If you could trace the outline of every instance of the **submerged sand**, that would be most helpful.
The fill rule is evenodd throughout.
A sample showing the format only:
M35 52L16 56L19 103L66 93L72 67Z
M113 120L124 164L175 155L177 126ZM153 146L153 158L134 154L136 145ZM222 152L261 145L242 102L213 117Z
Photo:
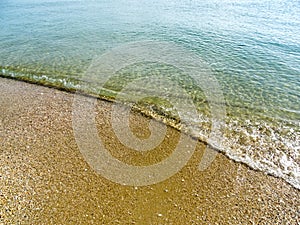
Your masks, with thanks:
M84 159L77 146L72 127L72 105L74 94L26 83L0 78L1 95L0 100L0 224L296 224L300 222L300 204L299 191L282 180L251 169L244 165L230 160L220 153L207 170L200 172L197 167L206 146L199 142L191 159L181 171L165 181L157 184L141 187L124 186L108 180L95 172ZM96 119L99 135L114 157L131 164L146 165L158 162L169 155L178 141L180 133L175 129L168 127L166 138L158 149L148 152L136 152L126 148L119 142L111 127L110 112L112 103L98 100ZM146 138L149 134L148 126L149 119L135 112L132 116L132 129L139 137Z

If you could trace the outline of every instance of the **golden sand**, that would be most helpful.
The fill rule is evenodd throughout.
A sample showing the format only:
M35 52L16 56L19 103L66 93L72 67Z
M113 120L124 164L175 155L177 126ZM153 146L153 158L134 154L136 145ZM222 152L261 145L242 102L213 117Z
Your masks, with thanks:
M74 95L53 89L0 78L1 95L0 100L0 224L296 224L300 222L300 204L299 191L280 179L269 176L261 172L254 171L242 164L234 162L220 153L207 170L200 172L197 167L206 146L199 142L191 159L181 171L165 181L152 185L141 187L124 186L110 181L93 171L80 152L75 140L72 125L72 103ZM148 152L138 152L127 149L118 141L111 127L110 114L111 102L98 101L96 120L100 137L113 156L127 163L138 165L147 165L158 162L171 154L180 134L177 130L168 127L166 138L158 148ZM132 123L131 128L140 137L147 138L149 131L147 127L149 119L135 112L131 118Z

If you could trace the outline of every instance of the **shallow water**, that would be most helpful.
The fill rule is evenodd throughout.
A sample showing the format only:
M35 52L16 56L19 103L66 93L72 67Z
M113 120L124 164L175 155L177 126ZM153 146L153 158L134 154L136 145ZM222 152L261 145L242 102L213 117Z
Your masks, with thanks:
M167 79L174 81L191 96L200 116L191 115L188 106L184 114L186 123L184 129L188 132L204 141L208 139L211 123L211 112L204 93L194 84L192 79L171 66L154 63L134 64L119 71L105 86L105 90L98 90L94 83L87 82L86 72L95 58L110 50L128 43L146 40L163 41L175 44L198 56L209 67L222 89L225 100L227 116L222 125L223 141L215 147L235 160L244 162L252 167L283 178L296 187L300 188L300 46L300 1L277 0L273 1L244 0L240 1L229 0L223 1L126 1L61 1L13 0L0 2L0 65L2 76L13 76L55 86L80 89L113 98L131 81L141 77L163 76ZM142 103L143 107L172 118L178 116L168 104L155 99L148 99L148 103ZM161 94L152 86L132 88L122 101L132 101L131 96L147 93L166 97L167 89L161 89ZM185 99L175 93L173 97L179 102Z

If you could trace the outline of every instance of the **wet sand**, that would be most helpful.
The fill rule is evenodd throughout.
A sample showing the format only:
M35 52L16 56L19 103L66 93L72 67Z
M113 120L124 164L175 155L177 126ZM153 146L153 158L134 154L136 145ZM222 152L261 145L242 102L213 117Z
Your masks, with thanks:
M72 110L73 94L31 84L0 78L1 95L0 100L0 224L296 224L300 222L300 192L282 180L251 169L244 165L230 160L220 153L207 170L199 172L198 165L206 146L199 142L191 159L181 171L165 181L157 184L141 187L124 186L108 180L95 172L84 159L76 143L72 126ZM118 140L111 127L110 112L112 103L98 100L96 120L100 137L113 156L127 163L138 165L147 165L158 162L171 154L181 133L168 126L166 138L158 148L148 152L138 152L125 148ZM146 139L149 135L148 125L149 119L135 112L131 118L131 128L136 135Z

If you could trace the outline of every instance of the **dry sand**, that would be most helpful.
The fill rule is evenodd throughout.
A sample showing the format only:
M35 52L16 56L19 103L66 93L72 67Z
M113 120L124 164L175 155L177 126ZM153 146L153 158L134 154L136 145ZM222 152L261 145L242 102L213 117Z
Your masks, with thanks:
M0 83L1 96L0 101L0 224L300 224L300 203L299 192L281 179L275 178L253 170L242 164L234 162L220 153L208 169L203 172L198 171L197 166L206 146L199 142L196 151L189 162L179 173L160 183L142 187L123 186L106 179L94 172L84 159L77 146L72 129L72 103L74 95L53 89L1 78ZM128 163L143 165L158 162L169 155L178 141L180 133L174 129L168 127L167 136L159 148L149 152L136 152L125 148L118 140L112 130L109 116L112 103L102 101L98 101L97 123L100 137L114 156ZM135 112L132 118L132 130L143 138L150 134L146 126L149 119Z

